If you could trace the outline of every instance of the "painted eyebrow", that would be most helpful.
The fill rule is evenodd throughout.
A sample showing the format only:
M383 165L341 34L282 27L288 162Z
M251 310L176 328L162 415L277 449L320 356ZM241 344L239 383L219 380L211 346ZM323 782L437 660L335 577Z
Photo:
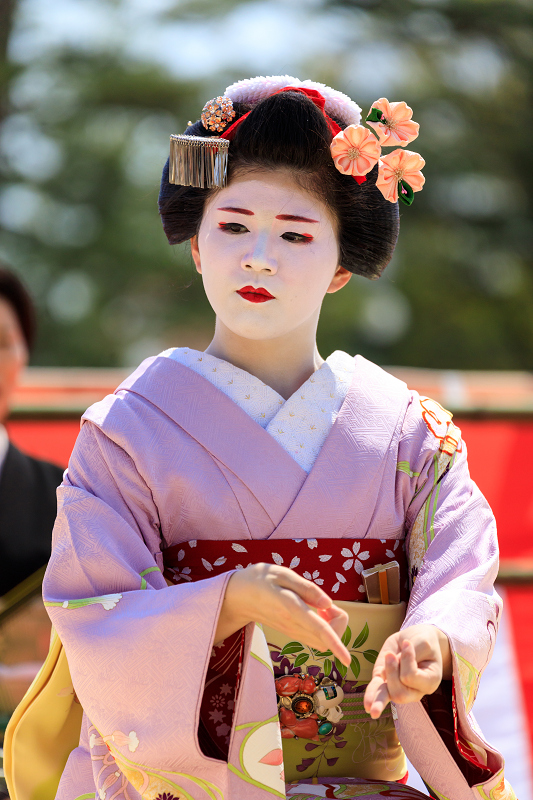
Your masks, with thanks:
M318 223L318 221L313 219L301 216L295 215L286 214L276 215L276 219L284 221L303 222L314 223ZM250 216L254 216L254 212L250 210L238 207L221 207L217 210L232 212Z
M250 216L254 216L254 212L250 210L242 208L236 207L220 207L222 208L218 208L218 210L231 212Z
M276 216L276 219L285 221L302 222L314 223L318 223L318 221L313 219L296 215L282 214Z

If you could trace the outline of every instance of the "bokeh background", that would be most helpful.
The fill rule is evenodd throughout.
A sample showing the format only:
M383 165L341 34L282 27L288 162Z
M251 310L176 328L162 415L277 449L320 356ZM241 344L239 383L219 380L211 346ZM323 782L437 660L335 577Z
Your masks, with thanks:
M322 81L347 93L365 110L380 96L409 102L422 129L415 147L426 160L426 186L411 208L402 210L401 238L394 259L379 282L354 277L342 292L326 297L319 332L322 356L341 348L397 369L419 367L444 372L415 375L426 392L458 411L477 407L480 417L459 420L469 442L471 470L497 511L504 566L530 564L528 587L509 586L498 649L481 686L475 710L484 729L505 754L509 775L520 798L532 797L533 720L533 506L531 502L531 451L533 443L531 375L502 375L502 370L531 371L533 363L533 158L533 1L525 0L0 0L0 259L25 279L39 307L39 337L32 359L33 367L130 367L169 346L206 347L215 325L187 246L169 247L156 214L158 187L170 136L198 118L205 102L236 80L259 74L285 74ZM78 429L80 410L116 386L124 373L34 369L7 427L22 448L65 464ZM35 415L35 387L40 404L54 386L63 393L47 399L54 406L75 405L61 420ZM467 376L460 370L496 370L493 375L470 378L478 389L473 401L465 403ZM496 401L510 414L488 421L489 395L501 388ZM530 415L513 419L518 407Z
M324 356L338 348L360 353L379 363L450 369L530 369L533 362L533 224L529 213L533 194L532 129L533 48L533 5L524 0L194 0L4 0L0 5L0 258L24 277L38 302L41 332L32 364L44 366L130 366L170 345L206 346L214 323L186 246L169 247L161 230L155 204L170 132L181 132L189 121L199 118L203 104L235 80L257 74L290 74L327 83L347 92L366 110L379 96L408 101L422 127L416 149L426 158L426 188L402 214L402 231L397 252L381 281L374 283L356 277L342 293L326 298L319 343Z

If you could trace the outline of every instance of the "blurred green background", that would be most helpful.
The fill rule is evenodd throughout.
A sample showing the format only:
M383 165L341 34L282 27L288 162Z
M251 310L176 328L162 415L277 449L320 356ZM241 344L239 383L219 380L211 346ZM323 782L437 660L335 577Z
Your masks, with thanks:
M533 163L532 159L533 5L525 0L293 0L260 2L145 0L4 0L0 5L0 259L21 274L37 299L41 331L32 364L67 366L129 366L170 345L205 347L210 339L214 321L186 246L169 247L161 229L156 204L161 168L167 156L169 135L199 117L203 104L235 80L257 74L290 74L327 83L351 95L365 110L378 97L408 101L422 130L414 148L426 158L426 186L411 208L402 210L402 230L395 258L378 283L355 277L343 292L326 298L318 341L323 355L340 348L385 364L464 369L530 369L533 362Z

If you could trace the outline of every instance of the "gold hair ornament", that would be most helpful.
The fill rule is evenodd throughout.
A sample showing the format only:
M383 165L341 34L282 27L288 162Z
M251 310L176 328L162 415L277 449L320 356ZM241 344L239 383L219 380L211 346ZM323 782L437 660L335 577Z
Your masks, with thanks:
M229 145L229 140L216 137L203 137L172 134L170 138L169 180L172 184L202 188L223 188L227 182L227 172Z

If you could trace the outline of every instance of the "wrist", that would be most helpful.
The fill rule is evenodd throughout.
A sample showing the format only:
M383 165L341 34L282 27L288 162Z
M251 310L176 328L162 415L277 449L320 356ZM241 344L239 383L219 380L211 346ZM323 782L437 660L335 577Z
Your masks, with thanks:
M226 586L224 604L226 612L235 624L238 629L243 627L252 621L246 611L248 607L247 598L247 581L246 570L236 570L230 577Z
M448 637L441 629L436 626L432 626L435 628L441 653L442 661L443 680L451 680L453 673L453 661L450 643Z
M228 579L215 633L214 644L219 644L238 630L244 627L251 621L244 612L246 605L244 599L243 584L244 582L243 577L244 570L239 570L234 572Z

